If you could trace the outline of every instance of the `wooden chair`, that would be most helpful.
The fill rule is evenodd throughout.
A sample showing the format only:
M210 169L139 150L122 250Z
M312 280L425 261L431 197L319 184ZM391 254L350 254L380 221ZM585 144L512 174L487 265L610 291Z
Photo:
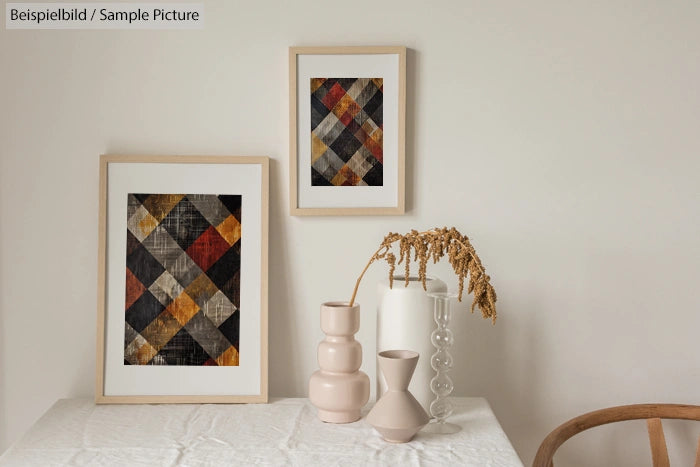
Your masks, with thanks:
M665 439L660 419L680 419L700 421L700 406L692 405L666 404L640 404L612 407L587 413L569 420L552 431L543 441L538 450L532 467L553 467L553 457L555 452L566 440L583 431L597 426L621 421L646 419L650 441L652 458L654 467L669 467L669 461ZM700 440L699 438L695 463L695 467L700 467Z

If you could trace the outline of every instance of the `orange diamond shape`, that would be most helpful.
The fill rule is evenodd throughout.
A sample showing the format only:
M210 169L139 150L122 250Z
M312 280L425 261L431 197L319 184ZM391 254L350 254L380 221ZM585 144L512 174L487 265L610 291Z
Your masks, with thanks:
M216 361L219 366L239 366L239 354L236 348L231 345L229 348L216 358Z
M240 239L241 235L241 225L239 221L233 215L229 215L229 216L215 228L228 244L232 246Z
M199 311L199 307L184 291L165 309L183 326Z
M159 352L147 342L138 349L136 353L136 357L140 365L145 365Z

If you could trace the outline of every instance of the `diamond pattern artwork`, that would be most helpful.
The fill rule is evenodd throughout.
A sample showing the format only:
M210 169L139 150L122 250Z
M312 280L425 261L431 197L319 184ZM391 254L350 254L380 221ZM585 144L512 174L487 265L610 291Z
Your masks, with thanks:
M311 78L311 178L313 186L383 186L383 78Z
M129 194L127 204L127 233L124 365L239 366L241 220L242 195L186 194Z

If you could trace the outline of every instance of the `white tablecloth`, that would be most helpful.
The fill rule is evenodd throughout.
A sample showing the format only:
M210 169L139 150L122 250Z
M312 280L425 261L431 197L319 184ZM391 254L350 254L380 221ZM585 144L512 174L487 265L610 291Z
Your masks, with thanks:
M420 433L408 444L392 444L385 442L364 419L354 423L338 425L323 423L316 418L316 410L307 399L279 399L267 404L227 405L96 405L90 400L80 399L59 400L19 441L0 457L0 466L199 466L234 465L347 466L370 465L405 466L523 466L485 399L481 398L453 398L456 409L449 421L462 427L461 432L453 435L439 435Z

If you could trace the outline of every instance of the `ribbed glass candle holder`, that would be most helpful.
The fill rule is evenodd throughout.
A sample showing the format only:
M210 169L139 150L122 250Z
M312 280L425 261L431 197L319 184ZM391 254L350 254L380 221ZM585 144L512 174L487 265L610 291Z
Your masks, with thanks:
M449 397L453 389L453 383L448 374L453 365L453 359L449 351L454 341L453 335L449 328L451 317L451 299L455 298L458 294L446 292L448 293L431 293L427 294L434 299L434 319L437 325L436 329L431 333L431 341L436 350L431 359L431 366L437 372L431 381L431 390L436 397L430 405L430 414L433 421L422 430L431 433L446 434L456 433L461 430L460 426L445 421L453 412L453 407Z

